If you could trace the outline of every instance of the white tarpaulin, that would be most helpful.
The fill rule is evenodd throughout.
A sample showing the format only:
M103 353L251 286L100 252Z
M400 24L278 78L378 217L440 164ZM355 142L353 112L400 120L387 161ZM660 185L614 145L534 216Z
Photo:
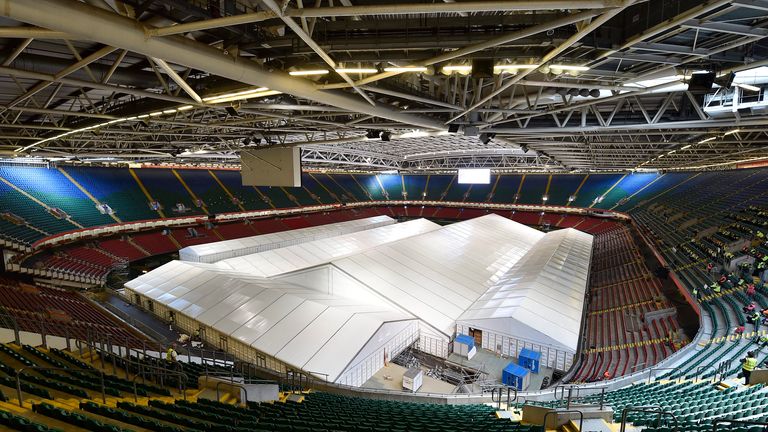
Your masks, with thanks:
M411 221L383 226L353 233L315 240L294 245L220 261L215 264L222 268L228 268L261 276L273 276L327 263L339 258L355 254L381 245L439 229L441 226L425 219L418 219Z
M418 338L422 350L447 358L448 342L459 325L486 329L482 336L498 333L505 344L509 336L558 349L552 357L564 358L563 352L576 350L593 237L570 228L546 234L498 215L489 215L441 227L422 219L319 241L306 242L216 264L174 261L127 283L125 288L162 304L198 322L289 365L357 386L379 368L385 356L397 353Z
M125 284L128 290L166 305L177 313L182 314L294 367L310 371L335 381L363 352L379 350L382 343L381 334L396 336L395 331L402 328L404 323L410 321L416 326L415 318L397 310L371 296L356 296L331 295L284 282L254 277L220 269L208 264L173 261Z
M405 311L416 316L439 332L449 338L453 335L456 319L503 276L538 241L544 237L544 233L495 214L485 216L449 225L438 230L412 237L406 240L383 245L348 257L332 261L334 265Z
M391 218L384 215L348 221L254 236L190 246L184 248L179 251L180 260L193 262L212 263L225 259L236 257L315 240L369 229L382 226L394 224L396 222Z
M587 284L593 237L588 234L569 228L548 233L505 275L466 310L457 321L460 325L488 330L501 335L509 335L541 345L553 346L572 353L576 352Z

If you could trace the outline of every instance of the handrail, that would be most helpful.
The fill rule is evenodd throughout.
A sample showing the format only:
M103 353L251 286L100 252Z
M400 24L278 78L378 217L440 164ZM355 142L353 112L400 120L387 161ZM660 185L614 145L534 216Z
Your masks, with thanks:
M623 409L621 419L620 432L626 432L626 420L628 412L639 412L654 413L658 414L658 418L660 422L660 420L662 415L666 415L671 416L674 422L674 431L678 431L678 422L677 418L673 412L669 411L664 411L660 406L656 405L649 406L638 406L640 407L629 406Z
M183 379L184 390L186 390L186 381L189 376L181 371L177 371L159 366L145 364L145 363L132 360L129 355L126 357L120 357L125 365L124 371L127 379L129 376L129 367L133 366L137 371L132 380L134 384L134 395L136 402L138 399L138 390L135 381L140 375L143 381L146 375L145 369L159 371L158 375L162 386L162 379L164 375L176 375ZM116 375L116 354L114 353L86 342L85 343L89 350L92 348L97 352L102 364L102 368L104 368L104 360L103 355L105 352L110 355L113 361L113 365ZM77 340L76 345L81 351L83 341ZM183 396L186 401L186 395L185 391Z
M726 419L723 418L719 419L715 419L713 422L713 427L712 432L717 432L719 424L724 423L731 423L748 425L763 426L764 428L768 428L768 422L761 422L745 420L740 420Z
M508 386L499 386L491 389L491 398L492 402L497 402L497 407L500 411L501 407L501 403L503 391L505 388L507 391L507 409L509 409L510 403L516 401L518 397L518 391L516 388ZM500 391L499 392L499 397L497 401L495 398L496 390ZM510 398L510 393L514 390L514 398Z
M15 371L16 387L17 395L19 406L23 408L23 395L21 387L21 376L23 371L28 370L49 370L64 371L69 372L74 371L90 373L95 373L100 375L100 382L102 398L102 402L106 405L106 397L104 375L104 371L93 369L71 368L48 367L32 366L26 366Z
M216 386L216 401L220 403L220 385L224 384L228 385L242 389L245 393L245 400L244 405L247 403L248 399L248 394L247 389L244 385L219 381Z
M701 372L705 371L711 367L711 365L701 365L697 367L695 372L694 379L698 379L700 375Z
M179 376L180 392L182 395L184 401L186 401L186 383L189 377L184 373L180 371L169 371L168 374L171 375L175 375ZM134 401L138 403L138 389L136 379L140 377L144 380L144 373L143 368L138 375L137 373L132 380L132 382L134 389ZM143 367L161 369L165 369L149 365L143 365Z
M652 382L651 381L651 376L653 373L653 372L661 370L677 370L680 368L676 367L662 367L660 368L650 368L648 372L648 383ZM678 380L679 382L679 377Z
M544 416L542 426L543 429L546 430L547 420L548 417L553 414L557 415L563 413L578 413L580 418L579 429L577 430L582 431L583 429L583 423L584 415L582 411L578 410L572 410L568 409L564 410L559 410L555 409L547 412Z

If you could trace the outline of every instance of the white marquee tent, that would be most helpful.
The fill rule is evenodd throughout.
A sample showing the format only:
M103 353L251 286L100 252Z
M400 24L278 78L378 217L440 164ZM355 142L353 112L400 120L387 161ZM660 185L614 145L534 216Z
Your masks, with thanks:
M197 245L186 247L179 251L180 260L194 262L211 263L226 259L302 243L318 239L327 238L349 233L361 231L382 226L394 224L395 220L387 216L382 215L367 218L279 232Z
M516 356L523 347L542 352L542 364L560 369L567 369L577 351L593 240L591 235L570 228L549 233L545 236L495 284L475 301L457 320L457 332L467 334L470 328L482 331L482 347L494 351L498 350L507 355Z
M125 284L132 296L138 295L171 309L179 326L193 332L202 323L206 339L217 341L221 335L229 337L229 349L238 355L273 369L299 368L333 381L359 385L383 365L384 355L394 355L414 342L418 335L417 319L397 310L375 296L357 292L352 296L325 293L284 282L250 276L220 269L207 264L173 261Z
M355 255L333 261L332 264L409 313L419 317L422 323L422 349L436 355L446 357L449 342L454 333L456 319L503 276L538 241L546 235L542 232L495 214L485 216L449 225L441 229L377 247Z
M177 324L190 332L202 324L208 341L228 338L230 352L277 370L299 367L316 375L352 385L361 385L382 366L385 355L391 358L415 340L420 340L420 349L447 358L450 341L457 330L483 329L483 346L494 350L499 343L506 344L503 351L515 354L522 346L541 349L548 365L564 368L577 342L591 251L592 236L570 229L545 234L496 214L492 214L442 227L422 219L288 246L214 264L174 261L125 284L133 302L153 302L157 314L175 311Z
M222 268L228 268L264 277L277 275L330 262L335 259L355 254L388 243L439 229L441 226L425 219L417 219L406 222L393 224L342 235L310 241L294 245L220 261L215 264Z

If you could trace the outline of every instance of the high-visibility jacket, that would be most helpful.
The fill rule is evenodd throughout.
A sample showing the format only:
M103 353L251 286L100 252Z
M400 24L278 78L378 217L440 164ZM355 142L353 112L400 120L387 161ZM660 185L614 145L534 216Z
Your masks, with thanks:
M743 370L748 371L752 371L756 368L757 364L757 359L753 357L750 357L745 359L745 361L743 365Z

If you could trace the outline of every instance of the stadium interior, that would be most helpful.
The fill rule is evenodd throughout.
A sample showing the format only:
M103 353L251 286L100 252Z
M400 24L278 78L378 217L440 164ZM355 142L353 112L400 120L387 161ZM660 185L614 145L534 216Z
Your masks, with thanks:
M768 0L0 0L0 430L28 431L399 432L477 431L560 432L760 432L768 430L768 44Z

